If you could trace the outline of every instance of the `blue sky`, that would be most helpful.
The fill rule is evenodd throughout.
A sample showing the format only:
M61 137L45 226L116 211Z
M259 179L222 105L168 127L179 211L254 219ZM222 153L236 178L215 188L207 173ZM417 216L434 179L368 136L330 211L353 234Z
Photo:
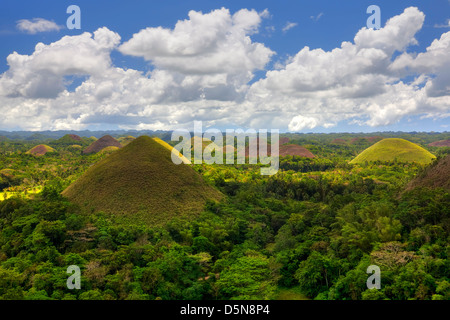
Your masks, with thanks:
M446 131L450 122L450 63L441 53L437 58L426 50L434 41L442 39L436 49L445 51L448 43L450 0L412 1L319 0L313 1L216 1L212 0L180 1L43 1L1 1L0 8L0 99L2 113L9 115L0 122L0 129L15 130L139 128L146 129L172 129L189 125L194 120L203 120L209 126L278 128L282 131L317 132L370 131ZM380 6L382 29L390 18L399 17L383 34L359 33L366 25L368 6L373 4ZM19 21L37 18L53 21L57 29L33 33L19 28ZM66 29L66 7L76 3L81 9L81 30ZM93 44L94 32L105 27L101 37L113 42L101 50ZM241 11L242 20L251 25L251 30L240 27L234 18ZM208 70L206 66L214 61L232 66ZM181 20L187 20L178 36L172 31ZM99 64L95 57L103 58L105 65L91 72L91 67ZM37 43L43 43L44 49L39 58L36 48ZM68 68L50 66L52 58ZM360 67L351 61L365 54ZM232 55L235 46L239 62L225 56ZM198 13L197 23L188 14L192 10ZM10 66L6 59L15 52L14 63ZM165 46L154 41L171 37ZM354 70L340 77L340 68ZM392 35L396 28L404 28L400 35ZM208 34L211 25L219 31L215 34ZM354 46L344 49L341 44L346 41ZM92 35L92 39L80 38L87 32ZM430 59L438 61L432 66L425 62ZM191 39L190 25L197 35ZM231 39L224 42L222 38L231 33ZM92 52L78 51L80 47L90 50L92 44ZM377 37L390 44L387 49ZM410 7L418 7L416 11L404 11ZM194 52L194 60L184 52ZM174 42L177 51L169 51ZM224 19L217 26L214 19ZM217 18L208 18L213 11ZM60 50L54 53L55 42ZM421 52L429 54L418 59ZM362 41L356 43L357 33ZM46 86L60 86L58 90ZM306 46L310 49L300 54ZM193 60L199 64L190 66Z

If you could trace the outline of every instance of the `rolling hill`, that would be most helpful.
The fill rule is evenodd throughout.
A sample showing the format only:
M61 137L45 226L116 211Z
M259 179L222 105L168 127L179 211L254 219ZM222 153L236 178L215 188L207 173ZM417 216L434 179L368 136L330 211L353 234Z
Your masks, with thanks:
M68 147L75 144L87 146L88 144L89 143L79 136L75 134L66 134L59 139L49 142L49 145L55 148L66 147Z
M425 187L434 188L441 187L445 189L450 190L450 155L447 156L438 160L429 166L421 173L416 176L413 180L409 182L406 189L409 190L419 187Z
M154 137L153 140L154 140L161 145L170 151L174 150L173 149L173 147L166 142L160 139L161 138ZM175 150L176 154L177 155L179 156L184 164L191 164L191 161L182 154L179 152Z
M347 145L349 143L344 139L337 138L333 140L332 139L331 144L343 145Z
M110 153L115 151L119 149L121 149L115 146L109 146L104 148L99 151L100 154L106 153Z
M85 149L83 150L83 154L87 154L96 153L107 147L113 146L116 147L121 148L122 146L116 139L109 135L106 135L95 141Z
M366 149L353 159L350 163L354 164L374 161L392 161L396 160L402 162L415 162L423 164L429 164L435 157L435 156L421 147L409 141L398 138L387 138L378 142Z
M49 146L42 144L40 144L27 151L26 154L31 154L35 156L42 156L49 152L56 152L56 150Z
M128 144L135 139L136 139L135 137L128 135L130 136L121 137L117 139L121 144L123 146L127 145Z
M443 147L450 147L450 139L446 139L448 140L441 140L433 142L427 145L430 145L428 146Z
M114 152L88 169L83 175L61 193L70 200L88 211L92 210L121 215L129 215L136 217L148 223L160 224L177 215L194 215L200 212L208 199L218 200L222 197L221 193L206 183L201 176L188 165L183 164L175 165L171 159L171 152L165 147L148 136L141 136L122 148Z
M307 149L299 145L293 144L286 144L288 145L284 145L280 146L279 152L279 156L298 156L310 158L314 158L316 156L313 154Z

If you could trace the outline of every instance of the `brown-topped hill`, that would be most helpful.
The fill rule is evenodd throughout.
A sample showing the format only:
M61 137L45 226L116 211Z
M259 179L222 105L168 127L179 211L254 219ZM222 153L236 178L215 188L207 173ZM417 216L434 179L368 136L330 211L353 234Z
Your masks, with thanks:
M56 150L46 145L41 144L34 147L25 153L30 154L31 154L35 156L42 156L49 152L55 152Z
M78 141L82 141L82 138L79 136L75 134L67 134L67 136L73 140Z
M313 154L307 149L299 145L293 144L287 144L289 145L284 145L280 146L279 152L279 156L298 156L310 158L314 158L316 156Z
M333 142L330 143L335 144L342 145L346 145L349 143L346 140L338 138L335 139L331 141Z
M279 147L279 156L298 156L310 158L314 158L316 156L307 149L299 145L295 144L283 144L280 142L290 141L288 140L280 140ZM267 143L267 141L260 140L257 137L256 141L252 140L253 143L257 142L256 147L257 153L259 156L261 142L263 142L262 146L264 145L264 141L267 145L267 155L270 156L271 154L271 144ZM248 144L245 148L245 156L248 157L249 155L249 148ZM240 153L238 148L238 154L243 154Z
M261 139L258 137L256 138L252 138L245 147L245 149L237 148L236 148L238 156L239 155L243 155L246 157L249 157L250 147L250 145L255 145L257 154L259 155L260 149L261 144L266 145L267 155L270 155L271 153L271 146L266 139ZM244 150L245 154L245 156L243 153ZM236 144L235 144L236 146L238 145Z
M377 136L369 136L371 137L366 137L352 138L350 141L351 144L364 143L368 142L370 143L374 143L379 141L383 139L383 137Z
M450 147L450 139L446 139L448 140L441 140L433 142L427 145L430 145L428 146L441 147Z
M434 188L441 187L445 189L450 190L450 155L448 155L436 161L429 166L421 173L416 176L413 180L409 182L406 189L409 190L419 187L425 187Z
M84 150L83 149L83 154L87 154L96 153L107 147L113 146L115 147L122 148L122 146L116 139L109 135L106 135L95 141Z
M78 204L88 212L92 210L119 215L151 224L162 224L175 216L194 216L202 211L207 200L218 200L222 198L222 194L204 181L202 177L189 164L181 164L177 165L172 162L171 151L153 139L147 136L141 136L124 147L114 152L92 166L79 178L61 193L72 202Z

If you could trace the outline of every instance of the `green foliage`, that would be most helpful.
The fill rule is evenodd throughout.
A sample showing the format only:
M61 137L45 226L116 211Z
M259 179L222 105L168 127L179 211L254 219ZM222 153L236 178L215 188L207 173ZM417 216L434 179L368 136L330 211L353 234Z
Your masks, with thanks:
M221 294L223 294L225 298L234 299L269 299L273 297L275 293L277 276L277 269L269 259L263 256L257 255L253 256L251 255L238 258L232 265L221 273L217 285Z
M16 183L4 187L10 198L0 202L0 299L108 300L231 299L404 300L450 300L450 234L450 195L447 189L431 186L415 188L406 187L415 176L426 176L436 167L443 181L448 173L436 164L424 169L421 164L390 161L348 164L349 160L381 138L395 136L424 146L433 141L448 138L445 134L395 134L380 133L376 139L356 134L335 134L287 135L292 143L306 146L317 158L282 157L278 175L261 177L258 165L195 165L175 172L184 181L178 180L156 165L151 179L146 179L139 166L154 159L171 164L170 156L158 154L162 149L143 139L136 139L126 147L109 155L85 155L71 147L75 143L66 137L60 141L0 141L0 173L20 178ZM77 206L59 194L73 181L104 163L115 164L115 156L120 160L118 171L125 170L129 178L137 181L133 194L126 194L120 189L107 196L95 184L96 179L104 180L103 186L113 186L117 181L104 170L98 176L82 177L86 192L103 199L124 214L114 214L86 206L83 199ZM367 267L374 264L381 268L381 290L367 289ZM69 290L66 286L70 264L81 268L81 290ZM40 157L23 154L37 143L47 143L59 151ZM185 196L190 204L198 200L200 204L191 215L174 209L187 208L173 203L175 198L186 204ZM222 192L221 201L200 199L199 194L211 195L214 186ZM194 189L177 189L193 179L200 178ZM84 138L79 144L85 146L92 141ZM146 146L148 152L136 152ZM129 214L136 207L138 212Z

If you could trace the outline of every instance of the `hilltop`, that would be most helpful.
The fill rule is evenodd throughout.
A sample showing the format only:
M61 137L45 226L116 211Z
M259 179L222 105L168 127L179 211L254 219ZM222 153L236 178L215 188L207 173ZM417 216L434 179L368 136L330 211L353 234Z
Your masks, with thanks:
M307 149L299 145L293 144L288 144L286 145L281 145L279 151L279 156L298 156L310 158L314 158L316 156L313 154Z
M97 153L98 152L107 147L111 147L111 146L119 148L123 147L122 146L116 139L109 135L106 135L95 141L84 150L83 149L83 154Z
M450 139L446 139L448 140L441 140L433 142L427 145L430 145L428 146L441 147L450 147Z
M396 160L402 162L415 162L423 164L429 164L435 157L435 156L423 148L409 141L398 138L387 138L378 142L366 149L350 162L354 164L374 161L392 161Z
M336 138L330 143L335 144L342 145L346 145L349 143L346 140L338 138Z
M221 193L206 183L201 176L188 165L183 164L175 165L171 159L171 152L159 143L147 136L141 136L122 148L114 152L88 169L81 177L70 185L62 194L75 203L88 210L102 211L106 213L128 215L137 215L144 221L151 223L162 223L177 215L194 215L202 211L207 199L217 200L222 197Z
M155 137L152 139L164 147L168 150L172 152L173 148L173 147L166 142L160 139L160 138ZM182 154L176 150L173 151L176 152L176 155L181 158L182 162L186 164L191 164L191 161Z
M75 144L80 145L86 145L89 143L86 141L78 135L74 134L65 134L65 135L58 139L50 142L49 143L51 146L56 148L61 147L65 147L70 146Z
M49 152L56 152L56 150L49 146L48 145L40 144L27 151L26 154L31 154L35 156L42 156Z
M122 146L125 146L131 142L135 139L137 139L133 136L128 135L130 136L121 137L117 139L118 141L119 142L120 142Z
M434 188L441 187L445 189L450 190L450 155L449 155L436 161L425 169L422 173L417 175L413 180L409 182L406 189L409 190L419 187L425 187Z
M100 154L106 153L110 153L115 151L119 149L121 149L115 146L109 146L104 148L99 151Z
M280 147L281 145L289 143L290 139L287 137L280 137L279 139L279 143Z

